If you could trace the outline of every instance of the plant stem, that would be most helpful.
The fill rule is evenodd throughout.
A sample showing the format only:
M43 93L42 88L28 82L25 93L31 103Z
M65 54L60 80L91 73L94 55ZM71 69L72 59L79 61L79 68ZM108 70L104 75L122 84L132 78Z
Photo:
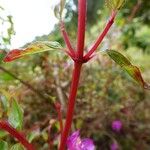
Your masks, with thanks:
M14 137L17 139L18 139L19 142L28 150L35 150L35 149L32 144L29 143L25 137L14 128L6 121L0 121L0 128L8 132Z
M63 37L64 40L66 45L68 48L70 52L74 57L75 53L75 52L72 46L68 35L65 29L65 26L63 21L60 22L60 27Z
M78 35L77 48L77 54L78 58L82 58L83 57L84 45L85 35L86 19L86 5L87 1L85 0L78 0L78 31L77 35L78 33L77 37Z
M56 122L57 121L54 120L50 121L50 124L48 128L48 138L49 150L52 150L53 149L53 145L54 141L55 140L51 139L51 135L50 137L51 133L52 127Z
M62 136L61 137L61 141L59 150L64 150L66 145L67 138L71 127L73 117L75 102L77 92L79 81L80 75L82 64L78 63L74 63L74 69L72 78L72 82L71 86L69 99L68 106L67 114L66 119L65 125Z
M58 119L60 126L60 130L62 136L63 128L63 123L61 109L61 104L58 102L56 102L55 104L56 112L57 110Z
M113 11L110 18L103 31L99 36L94 44L87 54L83 57L86 59L88 59L95 51L101 43L104 38L108 32L110 28L114 22L115 17L117 13L116 11Z
M77 46L77 50L74 63L74 68L72 78L72 80L70 92L68 106L66 119L65 126L63 132L63 134L61 136L61 140L59 150L64 150L66 146L66 143L69 132L70 131L73 117L75 102L78 88L80 76L81 68L84 60L83 59L84 44L85 36L86 17L86 8L87 0L78 0L78 25Z

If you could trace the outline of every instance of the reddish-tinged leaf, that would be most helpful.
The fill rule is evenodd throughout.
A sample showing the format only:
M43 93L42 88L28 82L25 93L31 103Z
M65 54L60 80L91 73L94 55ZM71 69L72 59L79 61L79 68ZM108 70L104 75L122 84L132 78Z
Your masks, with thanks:
M9 62L14 60L22 56L20 56L21 54L21 50L17 49L13 49L15 50L12 50L7 54L3 60L5 62Z
M150 89L150 85L147 84L143 79L140 71L139 68L131 64L129 60L124 56L120 53L116 51L112 50L107 50L107 54L118 64L130 75L133 79L139 83L142 87L146 89Z
M129 66L124 66L123 69L135 80L142 86L146 89L150 89L150 85L147 84L143 79L140 71L138 67L131 65Z
M21 50L22 49L16 49L12 50L7 54L3 60L5 62L9 62L19 58L23 56L33 54L42 52L47 51L55 50L58 49L62 49L61 45L57 42L46 41L42 41L40 42L35 42L30 44L25 48Z

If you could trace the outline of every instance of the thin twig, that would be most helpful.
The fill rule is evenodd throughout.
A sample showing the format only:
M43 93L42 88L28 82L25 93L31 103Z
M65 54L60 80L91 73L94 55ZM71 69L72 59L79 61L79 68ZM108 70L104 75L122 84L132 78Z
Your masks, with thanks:
M12 73L8 70L4 68L1 66L0 65L0 70L1 70L6 73L13 77L13 78L17 80L23 84L27 87L32 91L37 94L40 98L47 100L47 98L38 90L37 90L32 86L28 83L18 77Z
M88 59L91 55L92 57L92 55L96 50L101 43L104 38L108 32L110 28L114 22L114 20L116 16L117 12L115 11L113 11L110 18L103 31L99 36L92 47L89 51L84 57L86 59Z
M56 64L54 68L54 73L53 73L55 81L56 87L56 91L58 95L59 100L61 104L63 110L66 111L66 108L65 110L66 106L66 105L63 91L60 84L60 80L58 76L58 70L59 72L58 67Z
M57 110L58 119L60 126L60 132L62 136L63 130L63 121L61 108L61 104L57 102L55 104L56 112Z
M134 17L140 8L142 4L142 1L140 0L138 0L136 4L133 8L131 12L129 17L128 18L128 22L131 22Z
M72 46L67 32L65 28L64 22L62 20L60 23L60 29L62 33L64 41L65 41L65 43L71 54L72 55L74 56L75 54L75 52Z

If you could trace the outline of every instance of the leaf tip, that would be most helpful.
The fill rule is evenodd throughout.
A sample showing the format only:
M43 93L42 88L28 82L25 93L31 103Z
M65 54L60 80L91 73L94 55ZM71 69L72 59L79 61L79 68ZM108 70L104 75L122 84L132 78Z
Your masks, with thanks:
M120 10L123 6L126 0L105 0L106 5L109 9L114 10Z
M20 57L21 51L18 49L13 49L15 50L11 50L4 58L3 61L6 62L10 62Z

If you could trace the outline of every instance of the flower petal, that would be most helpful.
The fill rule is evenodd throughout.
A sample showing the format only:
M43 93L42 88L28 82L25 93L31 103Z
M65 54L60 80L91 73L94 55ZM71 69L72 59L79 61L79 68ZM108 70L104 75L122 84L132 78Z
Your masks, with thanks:
M69 136L67 140L67 144L68 150L80 150L80 144L81 142L79 130L77 131L72 133L71 136Z
M120 132L122 128L123 125L121 121L120 120L116 120L112 122L112 130L117 131L115 132Z
M82 150L94 150L95 148L93 141L94 140L92 140L88 138L84 139L81 141L81 147L80 145L81 149Z

